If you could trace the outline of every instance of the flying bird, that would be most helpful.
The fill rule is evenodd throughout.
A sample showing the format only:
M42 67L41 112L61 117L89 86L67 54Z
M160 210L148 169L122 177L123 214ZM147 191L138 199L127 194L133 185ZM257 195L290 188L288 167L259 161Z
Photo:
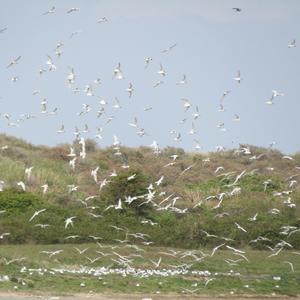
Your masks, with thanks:
M39 210L34 212L34 213L29 220L30 223L35 217L36 217L43 212L47 210L46 209L43 209Z
M18 57L12 60L7 66L7 68L9 68L14 65L16 65L21 58L21 56L18 56Z

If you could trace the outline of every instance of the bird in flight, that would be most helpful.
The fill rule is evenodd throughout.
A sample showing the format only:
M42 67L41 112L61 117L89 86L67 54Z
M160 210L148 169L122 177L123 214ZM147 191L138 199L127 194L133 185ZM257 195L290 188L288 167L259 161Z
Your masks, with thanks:
M55 7L55 6L52 7L50 7L52 8L47 11L42 14L45 15L46 15L54 13L56 8Z
M234 77L234 80L238 82L239 84L241 81L240 69L239 71L238 69L236 77Z
M40 209L42 210L35 211L31 218L29 219L29 223L30 222L41 213L47 210L45 209Z
M21 56L16 57L18 58L12 60L7 66L7 68L9 68L14 65L16 65L21 58Z
M7 29L7 27L0 29L0 34L5 32Z
M296 41L294 38L293 40L289 42L288 47L289 48L295 48L296 46Z

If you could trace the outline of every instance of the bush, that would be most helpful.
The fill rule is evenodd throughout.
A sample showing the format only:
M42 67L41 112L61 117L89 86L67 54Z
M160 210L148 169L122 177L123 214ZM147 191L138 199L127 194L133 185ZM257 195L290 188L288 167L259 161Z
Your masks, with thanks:
M117 204L119 199L122 199L122 201L129 196L133 197L136 196L141 196L147 194L148 192L147 188L149 184L148 181L148 177L140 170L127 170L120 173L117 177L113 177L110 183L102 195L102 197L106 200L108 204ZM141 201L147 201L144 199L134 200L129 206L134 209L137 214L143 214L146 210L150 208L151 206L147 204L140 206ZM128 180L129 177L134 175L135 173L135 178Z
M41 206L42 202L43 202L37 195L12 188L8 188L10 189L6 189L0 193L0 210L5 210L9 213L18 213L23 212L30 208L33 208Z

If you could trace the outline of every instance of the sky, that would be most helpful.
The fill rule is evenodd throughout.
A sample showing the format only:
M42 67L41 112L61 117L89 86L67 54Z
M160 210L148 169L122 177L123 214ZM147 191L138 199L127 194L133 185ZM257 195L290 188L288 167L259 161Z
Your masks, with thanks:
M300 1L294 0L218 0L141 0L37 1L5 0L1 2L0 17L0 43L0 132L22 138L35 144L52 145L73 142L75 126L82 131L88 124L88 131L80 134L86 138L94 138L100 127L102 139L96 139L100 147L112 145L115 134L123 145L135 147L142 145L150 146L155 140L161 147L171 146L180 147L188 151L195 151L195 145L199 144L203 152L216 151L216 147L237 148L240 143L266 147L275 142L275 147L286 153L294 153L300 150L299 128L300 92L298 87L300 75L300 56L298 43L300 27ZM114 79L113 72L120 62L123 80ZM272 95L272 89L285 95L274 97L272 106L266 103ZM70 85L66 80L73 67L76 80ZM222 96L225 91L231 91L222 101L225 111L219 111ZM41 101L47 100L47 113L41 113ZM48 54L52 59L56 69L49 72ZM88 104L91 109L88 113L80 114L83 110L83 104ZM92 95L88 96L84 91L87 85L92 86ZM126 90L131 82L134 90L131 98ZM166 72L166 77L158 74L161 63ZM189 99L190 107L185 111L183 99ZM18 63L7 68L10 62L20 56ZM239 69L241 76L241 83L234 80ZM128 125L137 118L138 129ZM56 48L61 42L61 55L57 57ZM296 47L289 48L287 44L296 39ZM121 108L114 108L115 98L119 100ZM137 130L144 128L145 135L139 137ZM102 116L96 116L101 107L105 112ZM145 60L148 56L152 59L146 68ZM186 74L186 84L176 84L183 79ZM57 133L63 123L65 132ZM199 111L199 117L195 119L196 106ZM80 9L70 13L66 12L72 8ZM94 83L97 78L101 78L101 84ZM159 81L164 81L158 87L153 86ZM108 21L98 23L104 16ZM162 51L176 44L170 51ZM242 8L239 13L231 8ZM56 114L49 113L57 107ZM54 7L54 12L45 14ZM239 116L239 122L233 119ZM100 104L101 99L107 104ZM193 126L195 133L190 133ZM180 139L175 138L180 132Z

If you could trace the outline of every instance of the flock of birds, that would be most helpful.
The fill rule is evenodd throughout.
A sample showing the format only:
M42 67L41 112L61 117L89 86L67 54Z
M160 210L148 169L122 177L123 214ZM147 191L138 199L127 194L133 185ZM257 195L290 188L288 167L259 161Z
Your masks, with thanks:
M90 240L97 244L98 249L88 255L89 248L74 247L74 252L85 259L87 264L77 269L65 267L49 269L43 268L33 269L23 266L20 272L32 274L36 272L41 275L48 273L57 274L71 273L78 274L91 274L99 277L109 274L116 274L136 276L142 278L154 275L164 276L174 276L192 274L205 277L204 286L217 278L217 274L213 274L208 271L193 271L189 270L194 263L208 259L214 256L216 252L222 249L233 255L237 259L229 258L225 259L228 266L232 268L244 262L251 263L246 252L232 246L233 239L225 236L219 236L205 231L201 232L208 238L216 241L215 247L209 252L197 250L170 250L158 253L157 259L149 261L154 268L140 269L132 267L135 259L143 258L143 249L140 245L147 246L153 244L150 236L142 232L131 232L127 229L111 225L111 230L124 234L124 239L114 239L116 246L108 246L100 243L101 237L91 235ZM196 202L192 208L175 206L180 197L173 193L169 194L161 189L165 178L164 174L159 175L155 182L149 183L146 195L128 195L123 199L116 199L115 203L106 207L101 214L95 213L96 206L89 203L100 195L89 195L81 202L89 217L96 219L105 217L105 212L112 209L122 210L125 204L129 206L134 202L138 202L139 206L150 205L158 211L171 211L177 214L185 214L211 200L217 201L212 210L216 212L215 218L225 218L228 212L218 212L224 201L242 193L242 188L238 185L243 177L259 173L261 170L247 168L239 173L235 171L227 170L222 166L218 166L213 172L214 176L229 182L221 192ZM71 67L66 78L66 84L75 94L82 93L88 97L97 97L99 106L96 113L96 118L104 118L105 126L116 117L107 113L108 100L96 95L94 90L103 83L100 78L95 79L93 83L86 85L83 89L76 86L76 71ZM79 154L72 145L68 154L70 169L76 173L77 165L87 158L86 139L83 134L90 132L88 123L83 129L75 128L74 133L79 146ZM285 225L281 229L282 240L272 247L266 246L270 251L266 259L279 255L284 248L291 250L294 246L287 240L293 235L300 233L300 227ZM292 198L298 184L297 177L300 173L286 178L286 189L274 192L274 196L282 200L283 204L290 209L295 209L296 205ZM102 189L109 185L112 177L118 177L118 171L114 169L106 178L99 179L100 166L95 166L89 173L100 194ZM119 169L130 169L130 164L123 158L120 139L114 134L112 151L115 156L120 157L122 162ZM2 117L6 120L8 126L19 127L24 121L38 117L34 114L24 114L14 121L9 113L2 113ZM252 154L250 147L241 147L235 151L235 155L248 157L250 163L263 159L267 154L256 155ZM76 227L76 214L63 220L66 233L65 240L76 242L80 235L67 235L68 229ZM28 222L32 222L33 226L46 230L51 224L38 223L39 218L47 209L42 207L29 218ZM250 226L254 226L260 215L256 213L248 218L248 227L236 222L232 225L244 234L248 232ZM40 76L47 72L54 72L57 68L56 59L47 54L46 67L41 67L39 71ZM41 102L41 108L40 115L57 115L60 110L56 107L51 107L44 97ZM28 166L25 170L26 181L17 181L16 185L25 192L27 188L27 182L30 182L35 166ZM128 126L136 130L136 134L141 137L148 135L136 116ZM189 135L196 135L196 129L195 123L200 116L199 108L195 104L195 109L191 116L192 120ZM168 75L162 62L157 72L160 79L153 84L153 88L157 88L164 83L163 79ZM112 80L125 80L121 62L112 71ZM50 259L58 257L65 250L57 248L53 250L46 249L40 252ZM93 112L94 108L89 103L82 103L82 110L77 113L79 117ZM112 265L99 267L97 263L105 256L111 257L111 262L120 266L115 269ZM18 56L7 63L6 69L17 69L17 65L22 63L22 56ZM2 257L0 261L7 265L15 263L26 262L26 257L9 259ZM178 265L161 267L165 257L171 257L180 261ZM182 106L184 113L189 112L194 105L189 99L182 98ZM175 154L170 156L170 161L161 169L170 168L176 165L180 155ZM272 105L276 97L283 97L284 93L273 90L266 104ZM224 112L224 99L232 92L228 90L221 95L219 106L219 111ZM55 54L58 59L63 56L63 42L56 44ZM272 242L269 238L258 236L249 244ZM154 141L150 146L153 150L154 155L159 156L161 152L158 142ZM80 185L71 184L67 186L68 192L72 194L80 190ZM130 81L126 90L130 99L134 96L135 88ZM149 219L141 219L141 226L157 226L158 224ZM180 142L182 137L180 132L172 129L171 133L175 142ZM192 169L197 168L197 163L193 163L185 168L178 176L183 176ZM243 78L239 69L233 79L238 84L242 84ZM43 195L48 193L51 188L46 181L41 187ZM98 141L103 139L103 128L98 128L95 137ZM269 179L261 183L266 193L273 180ZM161 51L164 55L169 53L177 47L176 43ZM123 107L116 97L111 108L117 110ZM183 75L176 85L188 85L187 76ZM131 253L127 255L122 255L117 252L117 248L130 249ZM0 242L10 237L10 232L2 232L0 236ZM67 131L62 123L57 129L57 134L62 134ZM57 12L54 6L42 14L46 16ZM275 216L281 213L280 209L274 208L267 212ZM73 7L68 10L67 14L79 13L81 9ZM145 60L145 70L154 60L148 56ZM11 145L1 145L1 155L5 155L5 152ZM195 293L198 289L197 285L183 292L190 293ZM217 125L219 130L226 131L225 123L221 122ZM202 160L201 165L210 165L210 157ZM6 182L0 179L0 192L6 187ZM295 271L292 263L288 261L282 261L289 266L291 272ZM295 48L297 41L293 40L288 44L288 48ZM282 159L293 163L293 157L284 155ZM96 21L101 23L110 22L105 16ZM201 150L200 142L195 138L195 149ZM134 180L137 174L133 173L127 178L128 182ZM240 122L240 116L235 113L233 121ZM1 28L0 34L5 34L10 28ZM15 82L19 81L19 76L13 76L10 81ZM275 169L271 166L264 171L272 173ZM225 147L217 145L217 151L224 151ZM31 94L35 96L40 94L40 90L35 90ZM145 107L144 112L151 111L153 107ZM295 172L300 171L300 166L294 165ZM241 13L241 8L232 8L237 13ZM231 270L228 275L241 275ZM80 33L80 31L71 33L70 38ZM0 211L1 218L7 211ZM300 255L300 252L292 251L296 255ZM185 258L189 258L189 262L183 262ZM184 118L181 122L186 122L188 118ZM273 142L270 147L274 146Z

